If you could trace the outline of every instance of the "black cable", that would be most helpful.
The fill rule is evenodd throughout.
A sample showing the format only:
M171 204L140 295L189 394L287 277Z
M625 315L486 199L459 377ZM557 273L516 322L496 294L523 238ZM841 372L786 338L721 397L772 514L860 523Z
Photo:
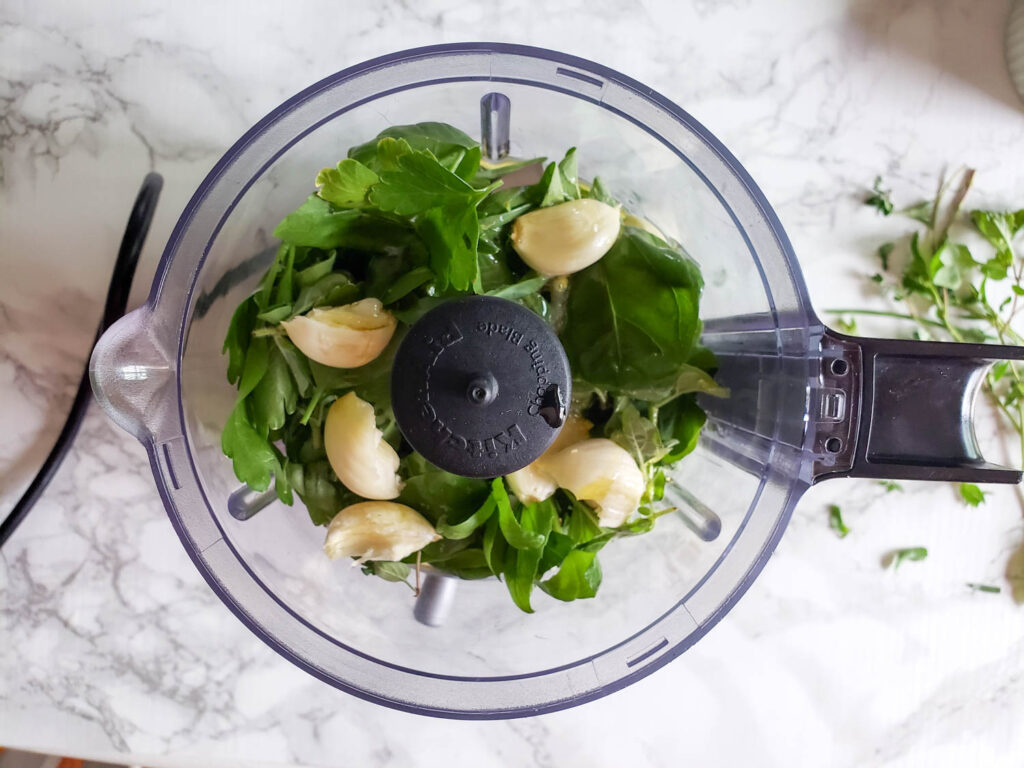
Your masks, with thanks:
M103 316L93 346L103 333L124 314L138 260L152 220L163 183L162 177L156 173L148 173L137 195L124 232L108 289ZM69 451L83 420L92 397L87 358L86 367L79 384L70 412L54 446L30 485L0 525L0 547L5 543L28 514L51 481Z

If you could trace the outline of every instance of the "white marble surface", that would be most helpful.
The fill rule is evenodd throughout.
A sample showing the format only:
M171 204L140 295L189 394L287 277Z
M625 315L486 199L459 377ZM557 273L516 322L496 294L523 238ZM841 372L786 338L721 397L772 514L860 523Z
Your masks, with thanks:
M268 650L223 607L190 564L163 513L141 448L93 408L72 454L37 509L0 555L0 744L157 765L599 765L932 766L1019 766L1024 749L1024 610L1013 605L1003 577L1006 558L1021 542L1021 504L1012 489L997 489L982 509L964 509L949 486L907 485L907 492L884 495L872 483L827 483L806 495L774 559L738 607L693 650L651 678L595 704L536 719L487 723L441 722L378 708L325 687ZM533 3L378 0L372 3L90 3L9 1L0 5L0 387L0 513L8 510L49 448L73 394L130 200L147 169L164 173L167 183L133 295L144 296L160 249L188 196L225 147L280 100L330 72L388 50L435 42L492 38L557 48L605 63L651 85L695 114L741 158L774 204L798 251L817 307L872 300L860 295L867 251L891 225L857 205L861 186L883 171L905 198L932 190L937 170L966 163L979 169L975 204L1021 203L1024 193L1024 113L1002 64L1002 26L1010 4L1001 0L818 0L548 3L541 19ZM878 564L887 549L928 545L929 560L889 573ZM825 504L840 498L853 533L841 542L826 527ZM967 581L1001 584L1002 595L970 594Z

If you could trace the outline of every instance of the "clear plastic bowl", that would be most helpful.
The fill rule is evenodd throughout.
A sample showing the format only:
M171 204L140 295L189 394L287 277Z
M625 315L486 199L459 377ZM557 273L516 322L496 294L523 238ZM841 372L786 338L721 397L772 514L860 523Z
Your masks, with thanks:
M146 305L122 319L97 346L92 365L97 396L113 417L145 443L169 517L198 569L229 608L270 646L314 676L365 699L423 714L471 718L523 716L568 707L607 694L651 673L693 645L727 612L763 567L812 475L811 467L829 456L807 443L808 388L816 381L823 328L813 315L793 252L773 210L735 158L698 121L649 88L605 67L558 53L513 45L463 44L413 50L379 58L329 77L290 99L257 124L224 155L198 189L171 235ZM702 307L707 342L721 355L723 382L734 390L730 400L710 403L710 422L699 448L678 467L680 513L660 520L655 533L618 542L601 553L604 581L597 598L564 605L539 593L533 616L520 613L498 581L463 582L445 625L431 628L415 621L410 590L327 560L321 552L324 530L311 524L302 506L272 505L245 522L229 515L229 498L240 486L220 448L220 432L236 394L226 380L221 345L233 308L254 289L269 258L274 224L309 194L316 171L390 125L433 120L449 122L472 134L479 133L481 97L495 91L511 99L511 154L558 157L570 146L578 147L582 177L600 176L625 205L676 238L700 264L707 282Z

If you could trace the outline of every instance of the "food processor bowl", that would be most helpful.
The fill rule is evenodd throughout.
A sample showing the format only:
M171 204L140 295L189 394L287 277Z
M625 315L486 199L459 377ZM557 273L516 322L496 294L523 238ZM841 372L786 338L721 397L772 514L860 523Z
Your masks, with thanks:
M146 304L120 320L97 345L91 363L96 398L117 422L145 444L168 516L196 566L228 607L269 646L326 683L384 705L423 714L464 718L521 717L571 706L608 694L654 671L692 646L732 607L770 557L801 494L818 478L845 475L1019 480L1019 472L985 465L974 442L970 409L981 371L994 358L1020 355L1016 349L855 339L828 331L813 313L793 250L773 210L738 161L696 120L653 90L603 66L547 50L490 43L435 46L385 56L335 74L289 99L245 134L220 160L197 190L170 236ZM424 121L445 121L482 138L490 154L556 158L575 145L583 178L598 176L626 207L681 243L704 271L703 340L719 356L719 382L731 389L731 397L704 401L709 419L697 450L678 465L666 500L679 511L661 518L652 534L617 541L601 553L604 578L597 598L565 604L539 593L532 616L519 612L497 580L434 584L422 600L441 590L450 606L441 627L417 621L412 592L323 557L324 530L311 524L300 502L288 508L262 495L241 487L220 447L220 434L237 394L226 378L221 346L233 309L254 290L274 251L273 227L309 195L316 172L389 126ZM944 397L956 405L949 425L921 412L920 397Z

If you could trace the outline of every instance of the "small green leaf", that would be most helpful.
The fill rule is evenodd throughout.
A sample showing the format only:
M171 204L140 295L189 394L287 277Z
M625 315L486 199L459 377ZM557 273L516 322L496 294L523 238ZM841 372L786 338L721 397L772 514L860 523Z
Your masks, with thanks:
M892 212L894 207L890 196L892 191L881 188L882 180L880 176L875 178L871 193L865 198L864 203L869 206L873 207L884 216L889 216Z
M602 181L599 177L595 177L586 196L600 201L613 206L618 206L619 202L608 193L604 186Z
M895 243L889 242L881 245L878 249L877 254L880 260L883 270L888 271L890 264L890 257L895 247Z
M337 256L332 252L328 257L296 273L295 278L301 290L314 284L332 272L334 264Z
M459 540L466 539L489 519L497 508L497 503L495 498L492 494L481 507L468 518L457 524L449 525L443 516L434 527L445 539Z
M495 478L492 482L492 496L497 503L498 513L498 522L502 535L511 547L518 550L538 550L544 546L545 537L537 532L530 529L515 516L502 478Z
M973 591L986 593L997 594L1001 593L1001 588L997 586L973 583L967 583L966 586Z
M972 507L976 507L984 503L987 493L981 490L976 484L970 483L959 483L959 492L962 499L965 504Z
M542 275L533 275L535 276L527 277L516 283L509 284L497 289L487 292L486 295L513 300L519 299L536 293L544 287L550 278Z
M324 168L318 174L315 180L319 196L325 200L340 208L357 208L367 204L367 195L371 187L379 181L378 175L373 171L354 159L346 158L338 163L335 168Z
M882 480L878 481L880 486L888 493L896 491L903 493L904 489L900 483L890 480Z
M829 525L839 538L844 538L850 533L850 529L847 527L842 518L841 509L838 505L833 504L829 506Z
M221 435L221 445L223 453L232 459L234 472L238 479L257 491L265 491L269 486L272 474L279 470L278 459L271 445L256 430L250 422L247 413L245 400L239 400L232 411Z
M591 598L595 596L602 580L602 573L596 552L574 550L567 555L554 575L540 584L541 589L556 599L567 602L578 599Z
M900 213L925 225L930 227L933 225L935 208L937 201L922 201L914 205L901 210Z
M416 289L429 282L434 278L434 273L429 267L421 266L413 269L394 280L383 293L380 298L383 304L388 305L400 300Z
M887 558L894 569L898 568L904 561L910 561L912 562L925 560L929 551L924 547L909 547L895 550L889 554Z
M408 580L410 575L410 568L408 564L394 561L375 561L364 564L362 569L364 573L376 576L390 582L400 582L408 584Z
M227 376L229 383L235 384L240 379L245 363L245 358L250 344L252 332L255 326L258 309L253 297L248 297L239 304L232 316L222 351L228 354L229 358Z

